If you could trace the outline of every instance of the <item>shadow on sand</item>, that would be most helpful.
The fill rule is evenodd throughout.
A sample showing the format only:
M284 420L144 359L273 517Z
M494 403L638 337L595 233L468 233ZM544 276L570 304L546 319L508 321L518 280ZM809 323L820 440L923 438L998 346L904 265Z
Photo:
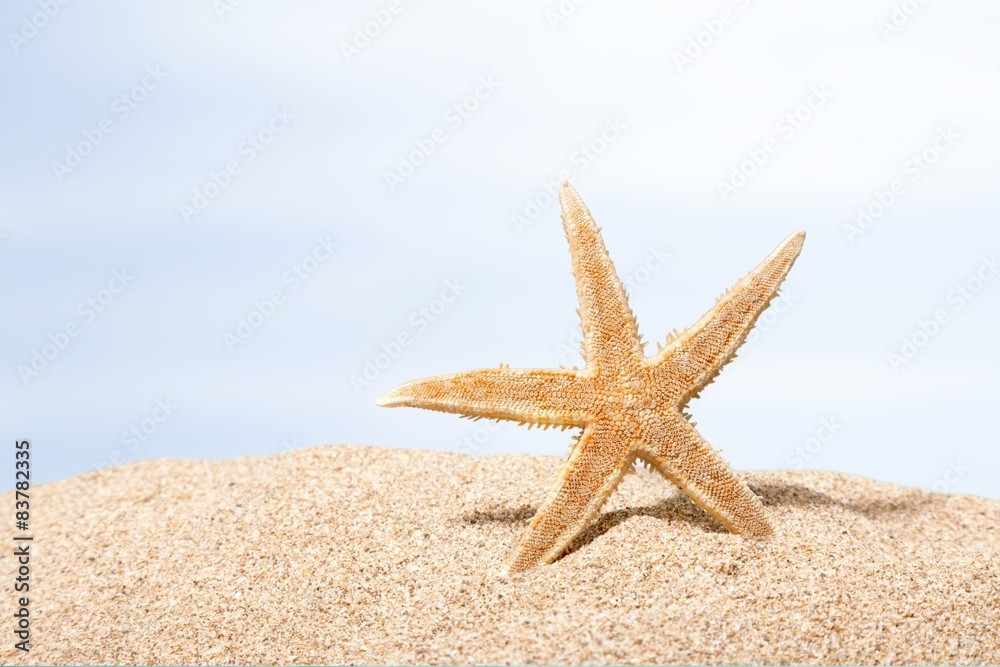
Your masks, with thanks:
M891 500L874 500L862 503L838 501L825 494L798 484L749 484L750 488L756 493L766 507L790 506L799 507L836 506L872 520L884 520L888 515L899 521L907 521L917 515L939 506L945 500L941 496L917 489L908 490ZM679 492L651 506L630 507L603 513L594 523L576 537L560 558L581 548L632 517L645 516L672 521L681 521L710 533L726 533L725 529L684 495ZM524 505L517 508L487 512L471 512L461 518L471 524L492 522L522 524L532 518L538 509L536 505Z

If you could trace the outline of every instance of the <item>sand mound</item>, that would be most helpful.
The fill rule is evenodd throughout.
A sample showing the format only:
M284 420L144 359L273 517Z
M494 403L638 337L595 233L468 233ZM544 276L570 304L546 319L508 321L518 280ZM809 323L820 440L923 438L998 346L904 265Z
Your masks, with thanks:
M2 649L5 663L95 664L360 663L584 663L1000 663L1000 501L931 493L839 474L774 472L747 475L779 525L780 535L767 541L748 540L724 532L663 479L645 471L626 479L596 525L559 562L509 579L498 573L559 460L540 456L471 457L448 453L333 446L219 463L160 460L132 464L34 488L33 634L30 654L13 650L9 632ZM4 580L12 581L15 564L9 548L0 557ZM13 507L12 493L5 493L1 506ZM12 610L13 591L2 602Z

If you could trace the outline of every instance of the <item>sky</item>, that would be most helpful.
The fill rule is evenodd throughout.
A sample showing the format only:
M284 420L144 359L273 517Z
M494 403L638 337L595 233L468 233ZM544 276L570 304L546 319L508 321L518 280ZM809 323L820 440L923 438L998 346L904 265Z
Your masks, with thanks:
M762 318L737 360L689 407L703 435L738 469L829 469L940 491L1000 497L1000 456L995 415L1000 391L1000 228L997 224L1000 132L1000 4L986 2L728 0L710 3L389 1L342 3L211 0L143 3L8 0L0 10L0 133L0 273L2 430L10 438L31 440L33 483L52 481L99 468L152 458L225 459L332 443L434 449L480 454L566 452L570 435L374 405L379 395L410 379L502 364L518 367L579 366L579 326L568 250L552 194L560 178L572 181L598 221L647 341L693 324L715 299L797 228L809 235L781 298ZM0 489L14 486L13 457Z

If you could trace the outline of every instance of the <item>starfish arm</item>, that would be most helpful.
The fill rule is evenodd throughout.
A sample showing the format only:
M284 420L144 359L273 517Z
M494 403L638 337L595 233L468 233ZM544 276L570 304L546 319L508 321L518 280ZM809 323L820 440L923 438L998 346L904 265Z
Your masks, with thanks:
M564 181L559 194L564 228L570 247L577 290L583 335L583 353L589 369L618 366L625 360L641 360L644 356L634 317L628 303L627 294L614 268L596 222L574 188Z
M715 378L721 370L735 355L761 314L777 294L780 286L801 251L805 236L805 231L797 231L786 239L757 267L719 298L716 304L697 323L674 340L648 363L656 368L658 375L671 378L690 388L688 397L695 395Z
M678 415L673 419L654 418L645 422L643 434L644 443L637 455L678 486L694 502L730 531L734 533L752 536L766 536L775 533L767 513L759 499L744 482L733 473L723 458L702 438L693 425Z
M502 367L477 370L416 380L399 386L378 399L377 404L384 407L415 407L476 417L513 420L526 423L571 426L582 426L587 422L592 384L582 372L562 369L513 369Z
M599 512L602 505L615 489L634 457L626 455L626 449L619 444L627 438L610 426L600 426L593 423L586 427L557 476L555 482L522 536L509 561L508 572L513 573L523 571L544 563L551 563L562 554L574 538L592 522Z

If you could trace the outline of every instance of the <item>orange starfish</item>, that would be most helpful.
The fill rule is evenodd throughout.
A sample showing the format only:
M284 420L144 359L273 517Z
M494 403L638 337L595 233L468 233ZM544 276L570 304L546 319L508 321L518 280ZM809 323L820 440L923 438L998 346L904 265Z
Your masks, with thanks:
M573 539L596 518L603 504L637 459L650 465L682 489L697 504L731 532L752 536L766 536L774 533L767 512L753 492L700 435L684 410L688 402L716 377L726 363L731 360L764 309L768 306L801 250L805 235L801 230L791 235L763 262L718 299L716 304L692 328L668 339L655 356L647 358L625 290L616 273L596 223L573 187L564 182L560 192L564 230L570 245L583 330L585 369L514 369L504 366L418 380L398 387L377 400L381 407L407 406L547 426L583 428L553 485L516 547L507 570L514 573L558 559Z

